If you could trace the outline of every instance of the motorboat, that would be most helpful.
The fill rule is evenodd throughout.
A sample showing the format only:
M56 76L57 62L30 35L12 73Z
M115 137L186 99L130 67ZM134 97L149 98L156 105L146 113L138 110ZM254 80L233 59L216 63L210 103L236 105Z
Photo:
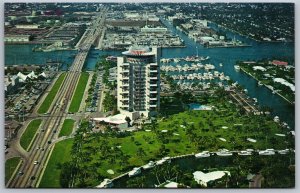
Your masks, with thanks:
M112 180L108 179L104 179L104 181L102 181L100 185L97 186L97 188L109 188L113 187L113 183Z
M234 65L235 70L240 70L240 66L238 65Z
M237 155L246 155L244 156L248 155L252 155L252 153L248 151L241 151L237 153L239 154Z
M260 156L261 155L275 155L275 151L271 149L266 149L268 150L263 150L258 152Z
M165 157L163 158L155 163L157 164L155 165L161 165L166 162L168 161L169 164L171 162L170 157Z
M209 151L203 151L203 152L196 154L195 155L196 159L197 158L210 157L210 155Z
M141 173L141 168L139 167L135 167L133 170L128 173L129 177L135 176Z
M289 149L286 149L282 150L278 150L277 152L282 155L289 153Z
M154 167L155 166L155 162L151 161L149 163L141 167L146 170Z
M218 152L215 153L219 156L232 156L233 155L230 151L226 149L221 149L223 150L219 150Z

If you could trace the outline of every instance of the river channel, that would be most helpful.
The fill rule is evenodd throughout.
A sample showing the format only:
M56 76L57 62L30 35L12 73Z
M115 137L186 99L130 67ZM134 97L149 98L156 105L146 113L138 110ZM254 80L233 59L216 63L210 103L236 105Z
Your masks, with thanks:
M290 64L294 65L295 47L293 42L258 42L220 27L214 24L210 24L211 27L217 30L221 30L225 33L227 37L234 38L252 46L249 47L221 48L205 48L200 44L193 41L167 21L162 19L163 23L175 34L179 35L185 42L186 46L185 48L164 48L162 52L162 58L184 57L198 54L201 56L210 56L210 60L209 62L215 65L217 70L229 76L234 81L236 81L248 90L248 95L253 98L257 98L259 105L263 106L267 106L273 109L272 114L273 116L278 115L282 121L286 121L293 130L295 126L295 109L294 105L291 105L279 96L273 93L268 89L263 86L259 87L257 81L242 72L238 72L233 68L237 60L257 60L267 58L271 59L274 58L287 60ZM67 64L71 64L77 51L34 52L32 51L33 45L5 45L5 65L34 64L43 64L48 60L59 60L64 62L62 69L67 69ZM119 56L122 51L109 51L91 50L87 61L84 67L87 70L93 70L98 57L101 55L112 55ZM223 63L222 67L218 64Z

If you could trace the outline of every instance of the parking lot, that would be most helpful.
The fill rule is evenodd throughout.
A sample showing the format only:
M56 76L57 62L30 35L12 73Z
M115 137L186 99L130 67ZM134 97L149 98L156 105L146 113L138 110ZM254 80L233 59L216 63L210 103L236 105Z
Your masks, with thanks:
M16 90L14 94L7 95L5 98L5 120L13 120L13 119L21 122L25 120L26 118L33 110L38 101L43 94L47 87L51 84L54 74L52 73L48 78L43 80L39 80L35 82L27 83L25 83L20 87Z

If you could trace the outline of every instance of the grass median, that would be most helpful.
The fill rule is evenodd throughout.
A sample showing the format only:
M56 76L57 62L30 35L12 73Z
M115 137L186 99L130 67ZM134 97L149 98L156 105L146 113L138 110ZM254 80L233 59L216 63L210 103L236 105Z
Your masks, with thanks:
M81 75L79 80L74 94L69 108L69 112L72 113L78 112L84 93L89 77L89 73L85 72L84 71Z
M73 141L73 139L66 139L66 140L56 143L53 151L41 180L40 185L39 183L39 188L59 188L61 187L60 183L60 179L61 171L60 166L71 159L71 152Z
M7 183L12 176L19 163L21 160L21 158L19 157L15 157L11 158L7 160L6 159L5 166L5 184Z
M53 101L57 93L63 82L66 75L66 73L62 73L58 79L56 81L51 90L48 94L46 98L44 100L42 104L38 110L38 113L47 113L47 112Z
M34 140L34 137L42 121L41 119L34 119L36 120L31 121L22 135L20 140L20 144L25 150L29 149L29 146L32 140Z
M71 119L65 119L61 130L60 129L59 137L65 136L69 136L72 132L74 126L75 120Z

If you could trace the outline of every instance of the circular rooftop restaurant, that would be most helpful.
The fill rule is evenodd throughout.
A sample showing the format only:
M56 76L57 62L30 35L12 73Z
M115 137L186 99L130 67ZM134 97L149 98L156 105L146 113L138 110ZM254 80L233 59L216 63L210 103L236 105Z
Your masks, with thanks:
M128 51L126 51L122 52L123 55L133 57L144 57L156 55L148 48L149 47L143 46L133 45L135 46L131 46Z

